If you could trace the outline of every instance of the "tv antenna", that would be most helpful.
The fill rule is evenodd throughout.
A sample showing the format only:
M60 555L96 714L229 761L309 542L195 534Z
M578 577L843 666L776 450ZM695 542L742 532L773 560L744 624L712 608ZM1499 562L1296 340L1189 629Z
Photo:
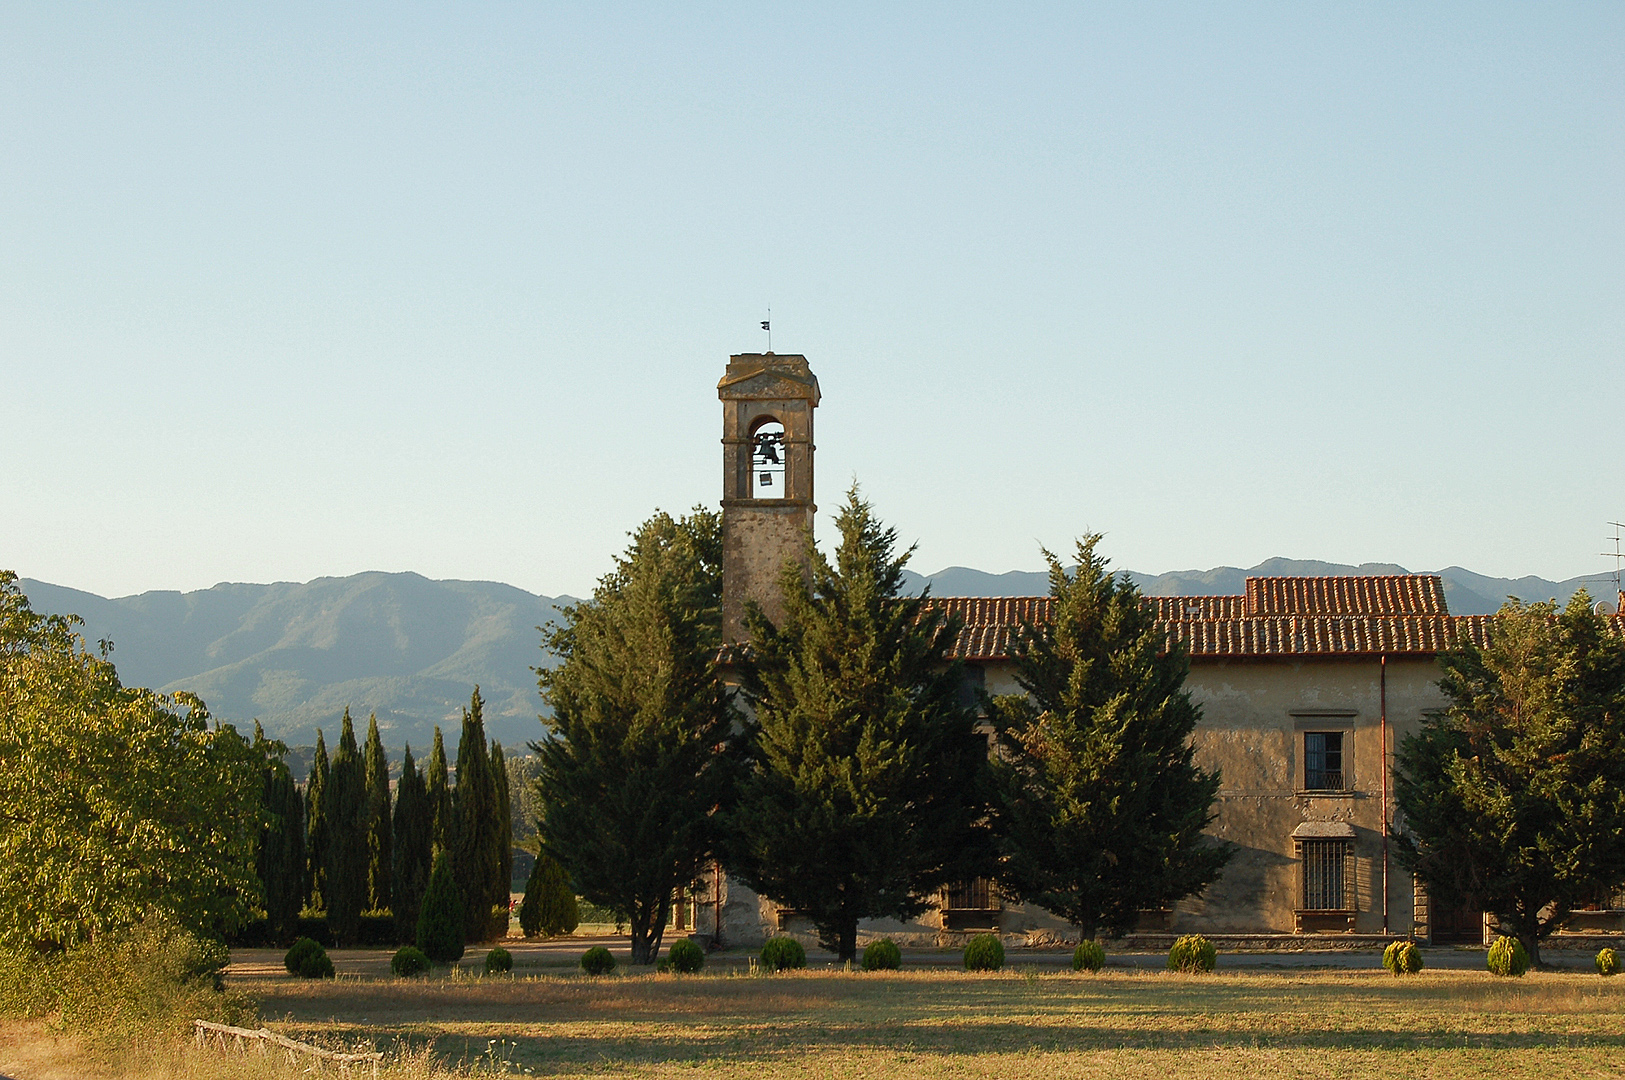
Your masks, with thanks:
M1614 551L1601 553L1605 557L1612 557L1615 561L1615 568L1612 576L1616 595L1625 595L1625 586L1622 586L1622 568L1625 568L1625 547L1622 547L1622 530L1625 530L1625 523L1614 521L1609 523L1615 530L1612 538L1614 547Z

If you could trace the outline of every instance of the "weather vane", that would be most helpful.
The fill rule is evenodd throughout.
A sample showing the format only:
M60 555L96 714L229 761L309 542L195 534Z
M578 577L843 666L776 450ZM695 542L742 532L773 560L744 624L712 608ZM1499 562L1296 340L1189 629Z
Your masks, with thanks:
M760 322L761 329L768 333L768 343L767 352L772 354L771 325L771 308L770 305L767 309L768 318Z

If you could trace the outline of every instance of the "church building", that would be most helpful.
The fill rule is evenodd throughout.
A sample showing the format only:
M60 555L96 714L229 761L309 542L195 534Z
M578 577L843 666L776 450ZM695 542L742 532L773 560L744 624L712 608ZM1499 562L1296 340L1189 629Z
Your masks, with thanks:
M1243 595L1150 597L1170 643L1187 647L1193 666L1186 686L1203 712L1194 737L1198 765L1222 771L1212 835L1235 843L1236 854L1213 886L1169 910L1143 912L1140 931L1155 935L1193 932L1290 942L1333 935L1346 942L1382 936L1481 942L1485 924L1481 913L1432 911L1422 888L1391 857L1387 825L1395 821L1391 769L1393 750L1431 711L1444 707L1436 656L1464 636L1482 642L1492 616L1450 616L1439 576L1250 577ZM813 419L820 389L804 355L733 355L717 390L723 405L724 634L728 642L744 641L743 604L754 599L773 617L782 613L777 578L786 560L803 558L802 538L815 516ZM860 938L884 934L909 944L950 943L963 933L989 931L1032 944L1076 939L1076 930L1050 913L1009 900L990 882L974 879L944 890L935 908L909 924L877 919L860 927ZM948 597L937 602L964 624L954 649L974 680L992 694L1018 693L1010 647L1023 621L1044 622L1051 604L1049 597ZM681 920L700 935L730 945L753 945L778 932L810 933L810 925L717 871L682 905Z

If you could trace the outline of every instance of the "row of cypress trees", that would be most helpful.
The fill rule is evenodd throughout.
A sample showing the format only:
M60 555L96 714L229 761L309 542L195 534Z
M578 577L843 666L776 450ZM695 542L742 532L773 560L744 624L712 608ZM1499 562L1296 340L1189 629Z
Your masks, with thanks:
M370 717L364 749L358 746L349 709L344 711L338 748L330 760L322 731L302 798L281 756L267 753L262 801L269 824L262 832L258 866L272 934L286 938L303 908L325 912L329 931L340 944L357 941L363 912L392 912L399 940L412 940L437 853L445 853L460 895L463 937L471 942L490 938L497 909L506 914L512 870L512 831L506 763L500 743L486 741L483 723L483 702L477 686L463 715L454 780L438 726L426 768L419 768L408 743L392 800L387 757L374 716Z

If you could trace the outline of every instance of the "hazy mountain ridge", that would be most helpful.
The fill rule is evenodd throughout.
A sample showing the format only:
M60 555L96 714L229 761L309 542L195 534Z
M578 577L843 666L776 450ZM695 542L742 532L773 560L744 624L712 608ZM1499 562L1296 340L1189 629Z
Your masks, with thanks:
M551 663L536 627L554 621L573 598L539 596L503 583L428 579L413 573L370 572L303 583L225 584L187 593L160 591L113 599L24 578L21 584L37 611L81 615L85 640L112 639L115 660L124 683L197 693L217 717L246 727L257 717L269 733L298 746L313 743L317 726L335 741L340 713L348 705L359 725L374 710L393 754L405 740L426 751L434 724L443 726L454 751L459 712L477 682L487 702L487 732L516 750L541 734L534 666ZM1154 575L1126 572L1149 595L1240 594L1247 576L1279 574L1336 575L1408 572L1392 564L1347 565L1273 558L1250 569L1228 567ZM1450 611L1461 615L1494 612L1509 593L1527 600L1566 599L1583 584L1600 598L1612 596L1612 583L1584 577L1555 582L1535 577L1500 580L1453 567L1442 570ZM952 566L930 576L904 572L913 592L930 583L934 595L1032 596L1049 591L1044 572L991 573Z

